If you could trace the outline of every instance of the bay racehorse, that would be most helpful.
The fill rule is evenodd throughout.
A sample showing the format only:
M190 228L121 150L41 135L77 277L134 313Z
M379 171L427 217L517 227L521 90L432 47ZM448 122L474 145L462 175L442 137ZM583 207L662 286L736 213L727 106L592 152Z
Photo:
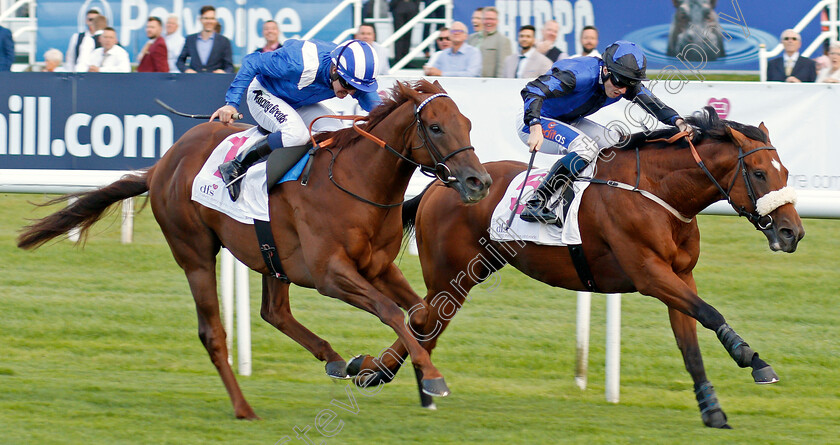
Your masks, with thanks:
M703 422L709 427L728 428L727 419L706 376L697 338L696 320L716 334L739 367L751 367L756 383L773 383L779 379L770 366L729 326L718 311L699 297L692 272L699 257L700 235L695 216L711 204L724 198L767 237L771 250L793 252L805 232L793 204L793 191L786 187L788 175L769 139L769 134L763 123L757 128L719 119L713 109L707 106L704 113L687 119L698 131L691 145L674 129L658 131L648 137L633 135L630 149L611 148L603 153L593 183L585 190L580 207L580 227L583 251L597 290L606 293L638 292L661 300L668 308L671 326L686 367L693 380ZM539 245L523 241L503 243L488 240L491 216L509 183L526 168L522 163L506 161L484 164L495 184L488 198L474 206L461 206L457 194L435 181L420 195L403 204L403 223L409 229L414 226L427 293L425 308L431 312L423 329L414 333L430 353L444 329L463 304L470 289L508 263L533 278L553 286L574 290L589 290L579 276L567 247ZM379 357L360 356L350 362L351 372L366 371L357 381L366 385L390 382L407 353L399 340ZM610 180L633 185L658 197L675 212L639 193L606 184ZM421 394L423 406L432 406L431 399Z
M464 203L474 203L487 196L491 180L470 146L470 123L439 85L421 81L415 84L397 83L390 98L368 116L366 124L314 137L322 147L313 154L311 175L305 187L298 182L286 182L272 189L269 198L269 211L280 262L291 282L320 292L372 313L394 330L411 355L414 365L422 370L424 392L441 397L449 392L441 375L407 327L402 310L423 303L393 262L401 248L402 232L400 209L409 180L417 166L437 174L457 191ZM344 359L329 345L294 319L289 308L289 283L270 277L253 227L191 201L192 182L213 149L228 136L242 129L217 123L203 123L186 132L157 164L145 171L132 174L98 190L76 194L77 202L25 228L18 241L19 248L35 248L77 226L85 234L111 204L148 191L151 207L176 260L186 274L197 308L199 336L228 391L237 418L258 418L245 399L227 360L225 333L220 321L215 272L216 256L222 245L251 269L263 274L261 317L325 362L330 377L346 378ZM424 325L425 313L413 313L412 325Z

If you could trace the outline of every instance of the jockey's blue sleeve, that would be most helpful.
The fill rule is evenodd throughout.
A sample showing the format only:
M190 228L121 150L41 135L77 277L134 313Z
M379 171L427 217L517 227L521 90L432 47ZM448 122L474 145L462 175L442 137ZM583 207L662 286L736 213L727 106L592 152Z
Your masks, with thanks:
M675 122L679 117L678 113L673 109L666 105L659 99L646 87L640 82L637 87L625 94L625 98L631 100L635 99L646 111L657 118L662 123L673 126Z
M226 105L231 105L238 108L240 104L242 96L254 78L259 72L259 61L261 54L269 55L272 53L260 53L256 52L243 57L241 67L230 86L225 96L225 101Z
M570 71L562 70L553 67L550 72L541 76L527 84L525 88L521 91L521 95L524 101L524 122L527 127L540 122L540 118L542 106L545 99L556 98L570 93L575 89L576 83L576 76Z
M353 97L359 102L359 104L365 111L370 112L379 105L383 103L377 91L369 92L363 92L358 90Z

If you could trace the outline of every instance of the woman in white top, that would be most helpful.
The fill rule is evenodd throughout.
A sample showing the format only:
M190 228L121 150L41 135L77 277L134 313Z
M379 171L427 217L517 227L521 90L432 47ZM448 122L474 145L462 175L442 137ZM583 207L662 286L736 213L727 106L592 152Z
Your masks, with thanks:
M820 70L817 77L816 82L833 83L840 83L840 43L835 43L830 46L828 55L830 60L830 65Z

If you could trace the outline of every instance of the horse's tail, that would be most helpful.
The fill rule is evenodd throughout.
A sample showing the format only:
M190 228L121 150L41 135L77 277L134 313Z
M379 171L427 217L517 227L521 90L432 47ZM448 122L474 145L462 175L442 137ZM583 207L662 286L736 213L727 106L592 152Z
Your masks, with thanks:
M415 227L417 213L418 211L419 205L423 197L433 183L430 183L422 192L413 198L404 202L402 208L402 217L404 233L406 236L412 233Z
M139 195L149 190L147 179L151 169L127 175L107 186L91 191L65 195L39 205L46 206L66 201L72 198L78 199L61 210L34 222L24 228L18 239L18 247L24 249L34 249L55 238L75 228L79 230L80 240L84 240L91 226L100 219L108 208L113 204L122 200Z

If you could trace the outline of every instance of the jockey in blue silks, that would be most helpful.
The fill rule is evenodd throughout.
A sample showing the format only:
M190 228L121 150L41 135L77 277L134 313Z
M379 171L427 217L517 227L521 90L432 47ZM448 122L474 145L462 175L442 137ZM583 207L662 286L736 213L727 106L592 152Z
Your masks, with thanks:
M334 97L343 98L351 94L365 111L370 111L382 102L377 92L378 86L375 75L379 70L379 61L375 50L364 41L353 40L338 44L315 40L287 40L275 51L263 53L255 52L244 57L239 71L230 86L225 97L226 104L212 114L211 121L217 117L224 123L231 123L245 91L250 113L259 125L270 133L265 140L220 166L219 170L233 201L238 198L241 179L249 167L266 157L273 149L305 145L309 139L309 124L317 117L334 113L320 102ZM312 128L317 132L341 128L336 124L319 119Z
M553 165L546 177L529 200L521 216L524 221L554 224L559 218L546 206L552 195L576 179L580 172L596 158L601 150L617 144L621 138L620 134L585 118L602 108L623 98L640 103L642 107L664 123L692 133L692 130L677 113L654 96L640 81L646 80L646 59L642 50L634 43L627 41L617 41L606 49L601 58L587 57L565 59L555 62L549 72L530 82L521 92L524 102L524 116L519 128L519 135L532 151L565 155Z

